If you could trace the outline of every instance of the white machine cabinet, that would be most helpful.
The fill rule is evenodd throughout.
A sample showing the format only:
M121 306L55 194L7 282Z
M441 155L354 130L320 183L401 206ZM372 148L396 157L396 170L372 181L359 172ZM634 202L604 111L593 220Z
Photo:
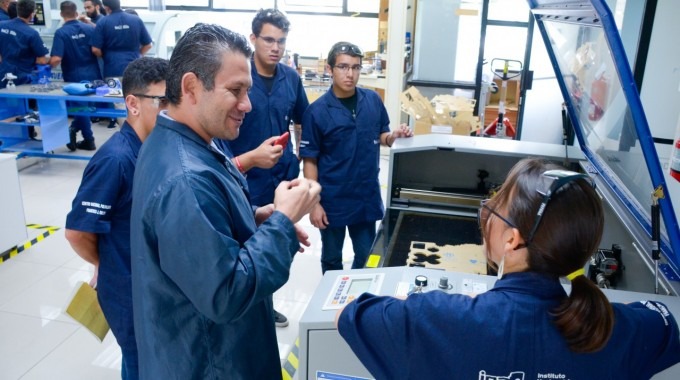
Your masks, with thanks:
M2 218L0 218L0 256L27 240L27 235L23 205L17 169L16 156L11 154L0 154L0 193L0 208L2 211Z

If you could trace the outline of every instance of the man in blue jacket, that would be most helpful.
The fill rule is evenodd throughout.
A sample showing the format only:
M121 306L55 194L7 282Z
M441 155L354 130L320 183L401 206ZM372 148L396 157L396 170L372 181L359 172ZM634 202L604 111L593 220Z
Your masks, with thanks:
M63 1L60 6L60 13L65 23L55 33L51 53L50 64L53 68L60 64L64 81L71 82L102 80L97 59L91 51L91 39L94 32L94 27L77 21L77 5L71 1ZM72 152L78 149L95 151L96 147L92 131L90 118L85 116L75 116L69 130L70 140L66 147ZM76 134L80 130L84 139L76 143Z
M217 141L219 145L227 152L231 151L234 156L233 161L242 173L246 175L252 204L258 206L263 206L273 202L275 189L282 181L296 179L299 175L300 165L292 144L283 147L274 144L275 139L288 131L293 122L296 133L295 141L299 143L302 116L309 104L299 74L293 69L279 62L284 54L290 23L285 14L275 9L265 9L258 12L252 22L252 33L249 39L255 48L251 63L251 73L253 85L249 92L253 110L245 116L239 137L232 141ZM283 327L288 326L288 319L282 314L275 311L276 326Z
M342 252L346 229L350 232L354 252L353 268L363 268L376 235L375 222L383 218L384 210L378 177L379 167L379 144L391 146L396 138L412 136L412 132L404 125L390 132L387 112L379 96L373 91L357 87L363 54L359 46L346 42L338 42L330 50L327 61L328 67L332 74L333 82L331 89L312 104L304 114L300 155L304 161L304 177L319 181L323 188L320 204L310 214L311 224L320 229L322 244L322 254L321 261L322 271L343 269Z
M276 189L273 204L254 210L248 197L247 183L235 166L213 142L214 138L232 140L237 137L245 115L251 108L248 91L252 84L249 58L252 52L245 37L216 25L198 24L186 31L172 53L167 81L168 110L159 115L156 126L140 151L134 179L131 227L134 316L141 378L153 379L282 379L273 313L272 294L287 281L293 258L302 243L309 246L308 236L296 223L317 204L320 191L318 183L304 179L282 182Z
M152 40L142 20L137 16L122 11L119 0L104 0L103 3L108 15L97 22L93 39L92 51L98 57L103 57L103 78L121 77L125 69L129 63L142 56L152 47ZM113 119L107 128L114 128L118 125Z
M7 73L11 73L19 78L13 81L17 85L31 83L31 74L34 68L35 64L47 64L49 51L45 46L38 32L28 25L34 17L36 5L34 0L20 0L17 5L18 18L0 22L0 88L5 88L9 81L1 81Z

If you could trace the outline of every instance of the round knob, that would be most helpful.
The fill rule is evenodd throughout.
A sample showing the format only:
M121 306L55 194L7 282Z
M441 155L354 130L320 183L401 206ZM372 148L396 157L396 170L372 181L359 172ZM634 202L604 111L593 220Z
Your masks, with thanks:
M440 277L439 283L438 287L441 289L450 289L451 287L451 286L448 281L448 278L443 276L444 277Z
M428 281L427 277L423 275L419 275L415 277L415 285L421 287L427 287Z

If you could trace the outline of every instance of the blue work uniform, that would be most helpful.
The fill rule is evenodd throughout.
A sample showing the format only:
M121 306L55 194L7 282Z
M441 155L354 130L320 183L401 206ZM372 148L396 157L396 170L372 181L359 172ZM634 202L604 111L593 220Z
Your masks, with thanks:
M129 63L141 57L140 48L151 43L152 40L143 22L138 16L127 13L121 10L117 10L108 15L97 22L92 45L102 51L104 63L104 77L122 77L123 74Z
M680 342L677 323L662 303L645 301L628 304L613 304L615 322L611 338L602 350L589 354L572 352L553 322L551 313L567 295L558 278L529 272L507 274L488 292L473 297L436 291L412 295L405 301L390 297L379 297L366 293L345 308L338 321L338 330L364 365L376 379L545 379L646 379L680 361Z
M253 85L249 92L252 109L245 117L241 126L238 138L232 141L216 140L217 145L223 148L226 144L233 154L237 156L257 148L265 140L273 136L278 136L288 132L291 121L297 124L301 124L303 115L309 104L299 74L291 68L281 63L277 64L272 86L270 91L258 73L254 61L251 64L251 74L253 81ZM254 205L262 206L273 202L275 189L282 181L296 179L299 175L300 165L293 148L293 144L289 143L284 150L283 154L277 163L271 169L252 168L248 171L246 176L249 186L251 200Z
M131 278L130 217L132 202L132 185L137 157L142 142L129 124L125 122L119 132L112 135L109 139L95 154L89 162L84 172L81 184L66 220L66 228L97 234L100 264L98 273L97 292L100 304L113 333L122 349L125 371L131 379L137 372L137 352L133 322Z
M55 32L52 48L51 55L61 57L61 66L64 82L74 82L100 80L102 78L97 59L91 51L91 41L94 30L93 26L75 20L71 20L67 22ZM75 116L71 127L77 131L81 131L85 140L93 140L90 118L85 116Z
M10 16L9 15L4 9L0 9L0 22L3 21L10 20Z
M45 46L38 32L32 28L19 18L9 20L0 22L0 55L3 59L0 63L0 88L5 88L8 81L2 81L6 73L12 73L19 78L13 81L17 85L31 83L31 74L34 68L37 58L44 57L50 52Z
M132 219L131 224L134 315L142 379L282 379L271 295L287 281L293 258L299 247L294 225L283 213L276 211L258 227L247 194L247 181L221 151L206 142L187 126L171 119L163 111L140 152L134 182Z
M317 159L318 181L322 187L320 202L325 211L329 223L324 229L320 229L322 244L321 266L323 271L343 269L342 254L345 237L345 229L349 231L354 253L352 268L360 268L364 266L376 235L375 221L382 219L384 211L379 182L379 157L380 135L389 131L389 119L382 101L374 91L356 88L356 108L351 111L337 98L332 89L312 103L304 114L300 153L301 158L313 158Z
M373 91L357 87L357 106L355 116L340 102L331 89L309 106L304 115L300 152L301 158L317 158L318 181L322 187L321 202L329 221L329 227L341 227L364 222L374 222L383 218L384 211L379 182L379 169L380 135L389 131L389 118L380 97Z

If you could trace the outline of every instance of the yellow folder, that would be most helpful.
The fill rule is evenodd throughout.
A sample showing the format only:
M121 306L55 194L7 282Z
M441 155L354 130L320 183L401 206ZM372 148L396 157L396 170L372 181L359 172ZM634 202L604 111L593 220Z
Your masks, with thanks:
M69 304L66 309L66 314L70 316L95 335L101 343L110 329L102 310L98 302L96 291L87 283L81 282Z

